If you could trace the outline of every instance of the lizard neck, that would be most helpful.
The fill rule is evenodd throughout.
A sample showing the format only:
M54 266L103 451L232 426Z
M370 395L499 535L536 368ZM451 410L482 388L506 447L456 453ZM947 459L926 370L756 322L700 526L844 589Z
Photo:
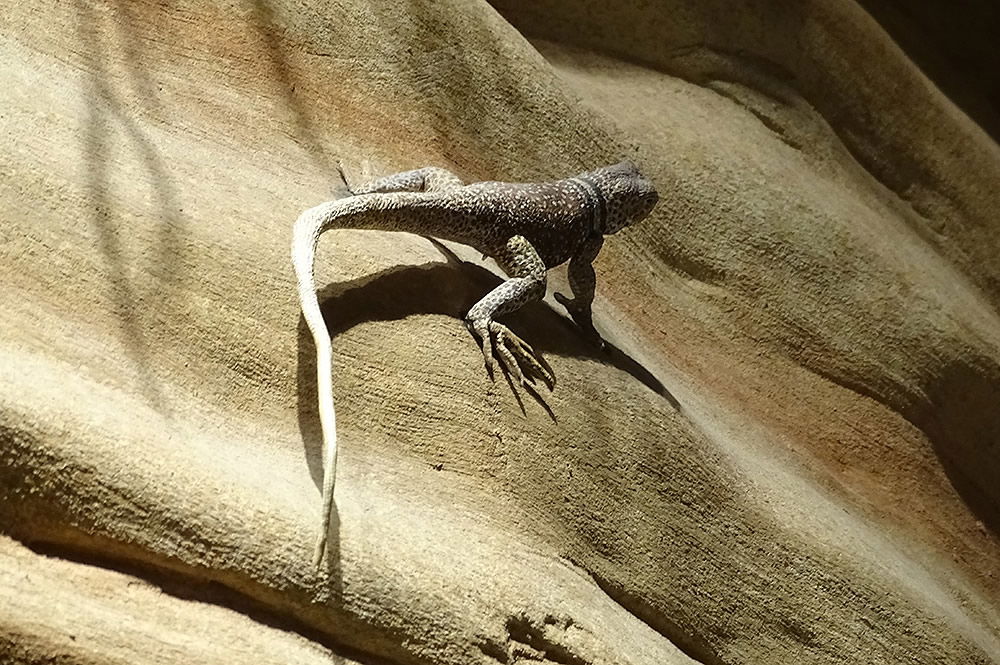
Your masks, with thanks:
M585 202L585 206L589 211L590 235L602 237L608 210L608 203L599 186L585 174L568 179L579 191Z

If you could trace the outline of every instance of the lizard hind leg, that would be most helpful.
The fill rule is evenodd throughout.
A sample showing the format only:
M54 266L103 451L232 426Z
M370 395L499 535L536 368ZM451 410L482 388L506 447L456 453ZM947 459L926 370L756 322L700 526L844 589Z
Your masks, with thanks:
M353 187L348 186L349 191L354 195L377 193L418 192L440 192L452 190L463 186L461 179L451 172L439 167L425 167L418 169L399 173L385 177ZM346 184L342 169L340 169L341 176Z
M487 372L493 378L494 361L498 360L504 370L515 377L522 386L540 379L552 390L555 383L555 376L548 364L524 341L506 326L495 321L495 317L515 311L527 303L541 299L545 293L546 279L546 267L533 246L522 236L514 236L508 241L504 250L497 258L499 264L511 277L489 293L471 308L466 318L469 329L480 340Z

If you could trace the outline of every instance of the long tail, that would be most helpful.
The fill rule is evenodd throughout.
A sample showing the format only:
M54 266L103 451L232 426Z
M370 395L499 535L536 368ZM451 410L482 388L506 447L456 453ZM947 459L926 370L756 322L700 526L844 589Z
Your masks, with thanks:
M323 442L322 530L315 549L314 563L318 568L325 554L334 505L334 492L337 456L336 422L332 385L332 347L329 332L321 312L315 286L314 265L317 245L323 232L331 228L347 228L396 231L405 230L415 233L437 235L434 216L421 215L419 206L429 201L432 196L424 193L393 193L391 197L378 194L351 196L327 202L303 212L294 225L292 247L292 260L297 279L298 293L303 315L312 335L316 349L317 391Z
M329 332L321 312L315 286L314 265L316 249L320 236L329 220L329 214L321 214L320 208L313 208L303 213L296 222L293 230L292 259L297 280L299 298L304 318L311 332L316 350L317 391L323 443L322 528L314 553L314 566L319 567L325 553L333 509L337 454L336 417L334 406L332 384L332 346ZM320 207L329 213L329 204Z

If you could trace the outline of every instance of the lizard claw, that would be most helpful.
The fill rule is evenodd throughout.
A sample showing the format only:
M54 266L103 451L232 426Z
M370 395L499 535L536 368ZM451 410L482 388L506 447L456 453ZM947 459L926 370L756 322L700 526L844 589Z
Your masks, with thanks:
M496 358L507 373L513 375L522 387L528 384L534 387L539 379L552 391L556 381L552 367L528 344L504 325L493 321L484 321L469 321L468 326L473 335L481 342L485 365L491 380L495 380L493 369Z
M539 379L552 391L556 382L554 373L546 361L526 342L501 323L490 322L489 327L490 333L495 337L497 354L505 370L514 376L522 387L527 383L534 387Z
M494 370L493 341L491 336L489 323L478 321L467 321L467 326L471 333L480 341L484 358L484 362L487 373L491 381L495 381Z

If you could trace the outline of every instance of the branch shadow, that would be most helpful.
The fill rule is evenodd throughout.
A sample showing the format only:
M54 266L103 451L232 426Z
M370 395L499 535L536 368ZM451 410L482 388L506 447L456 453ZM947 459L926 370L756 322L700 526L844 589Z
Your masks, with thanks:
M265 47L264 53L271 68L271 78L278 83L279 92L290 115L294 131L294 141L303 148L314 165L322 173L331 175L331 183L337 183L332 175L338 167L325 149L308 110L300 95L296 91L297 87L293 69L290 65L281 38L284 28L278 21L271 3L266 0L247 0L252 16L252 23L256 28Z
M161 221L150 257L150 264L161 276L176 273L176 259L180 254L181 244L179 235L183 226L178 194L165 161L137 119L128 112L128 104L115 90L113 84L112 61L119 60L123 63L134 98L141 104L156 109L156 87L142 64L144 57L137 45L138 21L130 4L121 0L115 2L110 17L90 3L79 0L76 4L78 41L87 63L83 81L89 101L86 112L82 160L87 169L85 184L92 225L97 235L97 245L107 264L112 295L126 353L138 369L140 388L149 404L160 413L170 417L170 407L151 369L150 350L140 317L136 313L143 300L129 278L115 212L116 202L110 191L112 165L108 155L113 146L112 133L116 127L126 137L149 175ZM109 22L114 28L103 27L102 22ZM121 47L121 54L115 57L116 47Z

